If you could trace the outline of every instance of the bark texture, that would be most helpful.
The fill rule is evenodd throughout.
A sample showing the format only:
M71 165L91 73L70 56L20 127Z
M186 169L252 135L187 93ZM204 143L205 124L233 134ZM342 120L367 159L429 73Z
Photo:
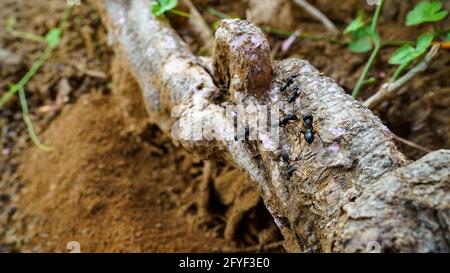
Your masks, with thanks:
M411 164L396 147L391 133L372 112L348 95L331 79L323 75L305 60L291 59L271 64L268 44L262 32L249 23L238 20L225 20L217 31L214 54L211 61L197 58L190 52L185 44L163 19L153 17L147 0L96 0L98 8L110 34L111 41L117 55L124 60L140 86L151 120L183 147L206 158L221 157L243 171L260 191L267 207L285 237L285 247L288 251L363 252L378 248L382 251L438 251L449 252L450 194L450 151L434 152ZM314 128L321 138L308 145L299 131L301 123L295 123L284 128L276 127L279 132L279 143L262 133L256 141L237 141L224 137L224 132L234 128L234 123L224 118L225 105L236 106L232 114L246 119L252 114L242 110L255 103L278 107L283 114L292 113L300 117L306 113L312 114L315 120ZM191 120L203 120L203 130L207 137L187 140L179 137L191 133ZM292 103L286 103L294 88L299 90L300 97ZM296 76L288 90L283 91L283 83L291 76ZM283 152L298 160L287 163L280 157ZM289 177L287 169L294 166L293 176Z

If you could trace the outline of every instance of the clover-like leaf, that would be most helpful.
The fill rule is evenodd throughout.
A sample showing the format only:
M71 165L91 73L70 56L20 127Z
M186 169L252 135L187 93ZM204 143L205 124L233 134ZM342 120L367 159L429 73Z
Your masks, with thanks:
M442 3L439 1L428 2L430 1L424 1L415 6L415 8L408 13L407 16L406 25L409 26L416 25L427 22L435 22L439 21L443 19L447 16L448 12L442 8Z
M365 11L359 11L358 14L357 18L352 21L346 28L344 31L344 34L347 34L352 33L361 29L362 28L366 25L366 14L363 12Z
M352 33L352 39L349 44L349 47L352 52L359 53L363 53L367 52L371 50L373 46L372 39L371 41L370 27L366 26Z
M401 47L395 51L389 60L389 64L397 65L401 65L410 62L424 54L431 44L433 40L434 36L431 34L422 34L417 40L416 47L411 46L410 44L406 44Z
M399 65L405 63L409 61L410 61L411 56L413 56L415 52L415 48L408 44L406 44L396 50L390 58L388 62L390 63L388 64Z
M417 40L416 47L416 51L421 54L425 53L431 44L434 38L434 35L430 34L422 34Z
M152 3L152 14L155 16L159 16L173 9L178 5L178 1L176 0L153 0Z
M61 36L61 31L59 28L56 28L52 29L46 34L45 39L50 47L54 49L55 48L56 48L60 40Z

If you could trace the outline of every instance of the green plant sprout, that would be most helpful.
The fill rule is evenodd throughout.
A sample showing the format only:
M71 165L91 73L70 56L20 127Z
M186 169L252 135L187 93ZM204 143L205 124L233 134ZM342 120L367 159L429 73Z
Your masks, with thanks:
M427 50L431 44L433 40L434 36L431 34L422 34L417 40L416 47L406 44L396 50L390 58L388 62L393 65L399 65L392 78L392 80L396 80L400 77L402 72L416 59L423 55Z
M377 27L378 21L380 15L384 4L384 0L381 0L377 6L373 17L371 23L370 27L365 30L368 36L374 44L374 48L364 69L351 95L356 98L360 90L364 83L369 71L373 64L382 46L381 39L377 31Z
M16 22L16 19L13 17L9 17L7 21L7 26L6 28L7 32L16 37L25 39L32 40L38 42L46 43L46 41L44 37L30 33L14 30L14 26Z
M176 8L178 4L178 0L153 0L151 4L152 14L157 17L169 12L176 15L187 18L191 18L191 14L175 9Z
M439 1L428 2L430 1L425 1L416 5L414 9L410 11L407 15L406 21L406 25L409 26L417 25L428 22L432 22L432 23L440 21L448 15L447 11L442 9L442 3Z
M364 53L370 51L373 47L370 33L371 29L367 24L368 23L367 18L368 20L366 13L362 11L359 11L356 19L351 22L344 31L344 34L351 34L351 39L348 45L351 51L357 53Z
M399 66L392 76L391 81L397 80L408 67L417 59L422 57L435 39L448 34L446 34L448 30L439 30L436 26L436 22L443 20L448 15L447 11L442 9L442 5L440 1L425 1L416 5L413 10L408 12L405 25L410 26L426 23L433 23L435 34L429 34L425 33L419 36L415 43L407 41L394 41L399 47L389 59L389 64ZM344 31L344 34L351 34L351 40L349 44L350 51L358 53L364 53L369 51L374 48L359 79L352 92L353 97L357 97L363 85L369 82L365 80L382 46L388 44L383 42L376 30L376 26L378 22L378 18L383 8L384 1L382 0L375 10L375 14L371 20L371 24L369 27L367 17L363 12L359 12L357 18L350 23Z
M389 60L389 64L399 65L392 78L393 81L397 80L401 75L403 71L411 65L413 61L424 55L432 43L434 39L438 38L446 33L446 31L439 30L436 25L436 22L443 20L448 15L447 11L442 9L442 3L439 1L428 2L430 1L425 1L416 5L412 10L407 13L406 24L408 26L418 25L424 23L432 23L435 34L423 34L419 36L416 43L416 47L409 45L403 45L393 53Z
M27 128L29 134L31 139L36 146L40 149L46 151L50 151L54 150L53 147L52 147L42 144L37 136L35 131L30 117L24 89L23 87L18 90L19 96L19 100L21 105L22 111L22 116Z
M71 7L67 7L64 12L63 16L59 23L58 27L52 29L43 37L28 33L17 31L13 29L15 21L14 19L9 19L8 22L7 31L12 35L19 38L23 38L47 43L47 47L44 51L32 65L29 71L21 78L17 84L11 84L8 91L0 97L0 109L19 91L19 98L22 109L22 115L33 143L39 148L48 152L51 148L42 144L41 143L35 133L29 114L27 104L25 98L24 87L33 77L46 61L57 46L60 40L65 23L71 11Z

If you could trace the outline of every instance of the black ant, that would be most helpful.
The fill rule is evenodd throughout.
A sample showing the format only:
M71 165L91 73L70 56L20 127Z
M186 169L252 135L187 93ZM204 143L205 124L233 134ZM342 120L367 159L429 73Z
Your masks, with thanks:
M289 181L293 175L295 171L296 170L294 166L291 165L290 160L289 154L285 151L284 150L281 154L281 158L283 162L287 165L287 170L286 168L287 173L287 177ZM296 161L298 161L298 158L297 158L293 160Z
M280 90L282 92L283 92L287 90L287 88L291 86L294 82L295 78L299 77L297 76L299 75L293 75L289 76L286 80L286 83L282 84L284 83L277 82L283 85L281 86Z
M314 120L312 115L310 114L304 114L302 118L304 126L307 129L303 130L300 130L300 134L301 132L304 136L305 141L309 144L312 144L315 138L314 135L317 134L317 135L321 141L323 144L323 142L319 134L314 130L313 126Z
M288 103L292 103L295 102L300 95L300 93L298 89L298 87L296 87L292 90L294 90L294 92L288 99Z
M298 118L295 114L291 113L292 114L288 114L281 119L280 118L279 125L281 127L283 127L287 125L290 121L294 121L298 120Z
M304 135L305 140L309 145L313 143L316 133L317 135L321 141L323 144L323 142L319 134L315 131L313 126L314 122L314 117L310 114L306 114L302 116L303 126L304 124L305 129L301 129L299 132ZM289 122L298 120L298 118L295 114L291 113L282 118L279 122L279 127L283 127L290 123Z

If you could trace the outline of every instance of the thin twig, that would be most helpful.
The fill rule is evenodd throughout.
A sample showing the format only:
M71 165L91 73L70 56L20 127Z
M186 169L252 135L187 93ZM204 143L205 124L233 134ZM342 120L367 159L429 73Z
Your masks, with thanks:
M294 0L295 3L300 6L304 9L310 14L317 19L321 21L324 26L329 30L333 32L338 32L338 30L334 23L324 14L319 10L315 7L306 1L304 0Z
M437 56L439 49L440 45L436 43L431 49L424 59L407 73L396 81L383 84L380 89L363 103L367 107L371 109L375 108L383 102L388 100L396 95L397 91L417 75L427 69L433 59Z
M189 0L182 0L182 1L189 9L191 16L189 19L189 21L194 29L194 31L198 37L202 40L203 46L207 53L210 54L212 53L214 39L213 34L208 24L207 24L202 16L193 3Z
M400 142L408 146L415 148L424 152L428 153L432 152L432 150L425 147L417 144L401 137L394 134L394 138Z

